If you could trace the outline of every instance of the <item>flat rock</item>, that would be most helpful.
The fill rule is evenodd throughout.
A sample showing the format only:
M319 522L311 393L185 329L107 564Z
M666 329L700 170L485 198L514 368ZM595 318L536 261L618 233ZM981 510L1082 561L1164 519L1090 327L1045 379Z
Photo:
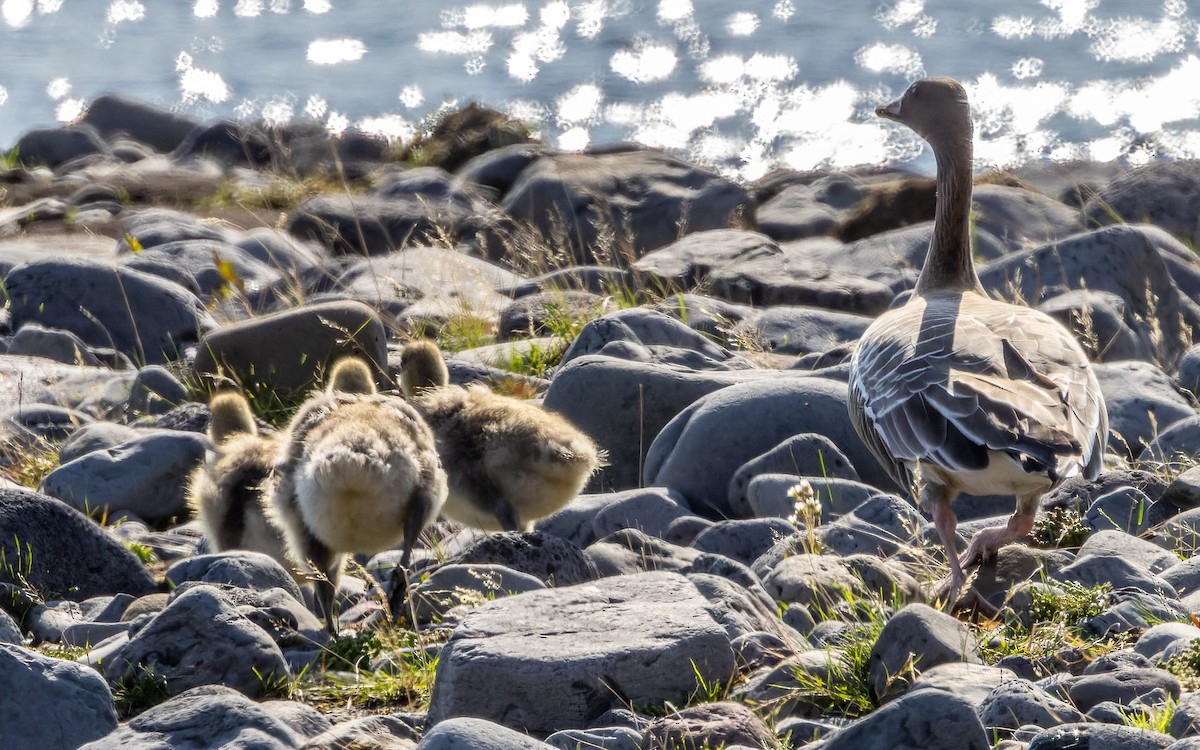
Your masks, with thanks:
M698 400L675 417L656 437L648 452L643 473L644 484L671 487L683 493L697 514L719 518L732 516L728 488L735 472L746 462L780 444L784 439L799 433L823 434L842 450L866 483L889 488L893 485L856 435L847 417L846 384L830 379L797 375L732 385ZM710 447L719 439L722 450L714 453Z
M658 151L637 150L596 154L557 154L544 156L523 169L502 202L503 209L516 221L527 222L546 240L567 246L577 262L630 261L676 240L681 233L752 225L753 207L746 189L713 173ZM631 257L620 257L626 247Z
M264 553L245 550L231 550L226 552L191 556L177 562L167 569L165 578L173 588L188 582L223 584L256 591L264 591L274 588L281 588L298 600L304 601L297 580L274 559Z
M1192 202L1200 193L1200 162L1193 160L1153 161L1142 167L1116 177L1102 187L1083 207L1083 214L1091 225L1144 222L1156 225L1195 246L1200 245L1200 233L1197 229Z
M621 528L633 527L663 538L677 519L688 516L689 512L682 496L665 488L649 487L617 492L579 495L566 506L552 515L535 522L535 529L566 539L580 547L587 547L601 537Z
M1029 743L1027 750L1066 750L1083 747L1089 750L1158 750L1171 746L1175 739L1169 736L1148 730L1110 724L1083 723L1072 723L1047 729L1034 737Z
M921 604L910 604L890 618L884 627L871 651L869 666L871 689L876 698L882 700L903 690L917 674L940 664L964 662L974 664L983 663L974 637L965 625L951 616Z
M422 750L547 750L550 746L527 735L496 722L474 717L460 717L448 719L433 727L427 732L418 747Z
M667 572L610 578L583 585L544 590L487 603L466 615L441 653L428 716L430 727L453 717L472 715L542 735L565 728L587 726L611 707L680 701L697 688L697 680L726 680L738 670L732 640L750 631L779 631L767 606L729 586L720 589L724 598L714 599L689 579Z
M179 285L149 274L81 256L71 256L60 259L38 259L14 268L4 279L11 311L13 328L19 328L27 321L74 332L92 347L112 347L137 363L164 363L178 358L183 348L197 341L216 324L198 298Z
M971 704L961 697L935 690L925 690L900 697L835 734L821 746L821 750L983 750L993 747Z
M454 557L450 562L469 565L490 564L501 565L515 571L525 573L551 586L568 586L589 581L596 576L581 549L565 539L539 531L525 533L508 532L488 535Z
M733 746L770 750L776 746L775 734L746 705L729 701L719 701L685 708L654 720L646 730L642 739L642 748L659 748L670 747L682 750Z
M308 737L299 729L306 724L318 727L316 734L330 726L314 709L305 707L299 710L305 715L304 725L295 720L295 709L285 712L271 703L256 703L233 689L219 685L206 685L188 690L173 698L140 714L108 736L83 746L79 750L106 750L117 747L133 750L200 750L204 748L254 747L258 750L296 750Z
M912 503L891 494L878 494L863 503L847 514L819 528L820 541L825 549L840 555L860 553L888 556L895 554L920 540L931 527Z
M1163 669L1151 668L1127 668L1098 674L1085 674L1067 683L1066 689L1072 703L1082 711L1087 711L1101 702L1109 701L1128 706L1139 698L1161 693L1171 700L1178 701L1181 691L1180 683L1177 677Z
M42 480L40 491L69 503L87 513L106 513L114 515L121 511L129 511L151 523L186 514L186 483L191 471L203 461L208 442L204 436L191 432L163 431L140 436L112 448L93 451L55 469Z
M112 694L101 675L86 666L67 660L47 657L16 645L0 643L0 692L6 697L0 703L0 746L8 748L42 748L57 750L73 750L81 745L106 736L118 728Z
M336 358L353 354L375 364L379 378L386 377L382 369L387 361L387 332L374 310L361 303L344 301L308 305L282 312L224 326L208 335L201 341L194 366L195 371L208 382L223 386L231 380L245 388L274 388L289 391L300 391L312 386Z
M224 685L251 697L260 697L271 679L289 677L290 671L281 651L266 632L238 612L224 594L212 586L204 585L189 588L155 616L123 646L105 660L104 673L110 684L120 685L148 674L161 681L169 695L178 695L189 689L204 685Z
M1196 412L1188 401L1175 391L1170 378L1157 367L1147 362L1123 361L1095 365L1094 370L1106 402L1110 428L1109 449L1118 454L1132 457L1141 453L1145 447L1153 442L1158 432L1180 420L1195 416Z
M1077 708L1055 697L1031 681L1022 679L1007 680L994 688L978 707L978 715L989 736L995 735L1007 737L1020 727L1027 726L1050 728L1061 724L1086 721L1085 717Z
M0 553L5 560L26 561L13 568L0 567L0 581L31 587L43 596L81 600L100 595L124 592L137 596L157 591L155 582L136 556L84 515L58 500L27 490L0 489Z
M1077 233L1084 228L1077 210L1038 192L1012 186L993 184L981 184L974 187L972 197L975 228L985 230L1005 244L1010 251L1021 250L1057 240Z
M751 481L760 474L777 473L857 480L859 476L847 457L828 437L814 433L802 433L788 438L776 446L744 463L734 474L729 484L729 503L735 514L742 517L751 515L746 492Z
M782 255L779 245L771 238L758 232L739 229L712 229L688 234L672 243L648 253L633 262L630 268L642 285L667 291L686 290L697 286L716 270L739 267L744 263L764 257Z
M859 340L873 319L865 316L814 307L799 307L779 305L768 308L755 317L744 320L732 329L733 338L754 342L767 351L784 354L799 355L824 352Z
M751 363L716 343L710 338L690 328L677 319L657 310L637 307L616 311L591 321L581 330L562 357L563 366L582 356L597 354L685 365L693 369L716 370L746 370L752 367Z

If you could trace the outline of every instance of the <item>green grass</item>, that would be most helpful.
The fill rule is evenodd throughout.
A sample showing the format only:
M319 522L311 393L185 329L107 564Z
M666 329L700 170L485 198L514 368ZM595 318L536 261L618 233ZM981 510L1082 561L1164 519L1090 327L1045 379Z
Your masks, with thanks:
M1100 637L1090 633L1083 627L1089 619L1103 613L1110 604L1111 584L1088 586L1076 583L1053 582L1053 587L1035 587L1031 589L1031 602L1029 606L1029 624L1025 625L1014 618L977 624L976 631L984 660L992 664L1009 655L1022 655L1035 660L1050 659L1067 648L1077 649L1085 658L1095 658L1123 646L1130 634L1116 634Z
M165 678L156 674L149 668L140 666L134 674L118 682L113 691L114 704L119 717L129 718L163 702L171 696Z
M1043 548L1079 547L1090 534L1090 528L1084 524L1082 516L1075 509L1053 508L1040 514L1035 521L1032 534L1036 546Z
M1161 667L1174 675L1179 679L1184 691L1192 692L1200 689L1200 640L1194 640L1183 650L1168 659Z
M679 705L672 701L643 705L634 707L635 712L651 716L666 716L676 713L685 708L728 700L731 691L741 679L736 674L725 680L714 679L710 680L705 677L693 659L691 665L696 681L696 686Z
M40 440L32 446L16 441L7 441L0 448L0 475L22 486L36 489L45 477L60 465L58 448L46 440Z

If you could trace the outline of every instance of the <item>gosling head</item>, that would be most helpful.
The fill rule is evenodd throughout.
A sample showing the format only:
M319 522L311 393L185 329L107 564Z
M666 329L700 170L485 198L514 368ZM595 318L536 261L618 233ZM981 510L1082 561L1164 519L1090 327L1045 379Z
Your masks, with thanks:
M331 369L327 381L327 391L371 395L377 391L372 371L368 364L358 357L344 357L336 362Z
M949 77L924 78L913 83L899 99L874 110L878 116L906 125L931 144L937 150L937 146L950 146L963 141L970 143L973 129L966 91L961 84Z
M438 347L434 342L426 340L417 340L406 344L401 354L400 381L401 389L406 398L412 398L423 390L444 386L449 383L449 373Z
M244 434L256 435L258 431L249 403L242 394L235 392L217 393L210 402L211 416L207 433L213 444L217 446L222 445L235 435Z

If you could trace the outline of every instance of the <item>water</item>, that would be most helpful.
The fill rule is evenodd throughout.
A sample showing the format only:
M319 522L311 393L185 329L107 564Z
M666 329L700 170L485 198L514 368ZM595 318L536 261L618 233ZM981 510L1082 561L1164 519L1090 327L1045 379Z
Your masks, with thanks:
M544 138L566 149L626 139L664 147L750 180L779 165L798 169L905 161L929 170L929 157L913 135L870 114L921 75L951 75L967 84L977 121L976 156L983 165L1008 166L1044 159L1124 159L1134 164L1156 157L1200 157L1200 9L1178 0L1015 0L989 5L952 0L515 0L408 2L337 0L110 0L0 0L0 148L30 128L71 120L97 94L115 90L205 119L229 117L278 121L315 116L335 132L351 125L404 139L440 106L476 99L534 122Z

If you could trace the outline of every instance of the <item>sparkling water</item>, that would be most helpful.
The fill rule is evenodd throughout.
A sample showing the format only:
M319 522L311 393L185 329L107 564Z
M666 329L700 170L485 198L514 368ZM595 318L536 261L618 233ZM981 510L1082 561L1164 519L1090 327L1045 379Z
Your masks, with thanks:
M568 150L624 139L660 146L750 180L779 165L800 169L905 162L930 170L929 156L911 132L873 117L872 111L922 75L949 75L965 82L974 105L977 161L1002 168L1034 160L1180 158L1200 155L1200 8L1181 0L1009 0L1004 4L942 0L510 0L429 2L368 0L111 0L0 0L0 148L8 148L25 129L73 120L93 96L118 91L206 120L222 117L280 122L314 117L336 132L350 126L405 139L437 108L477 100L526 119L550 142Z

